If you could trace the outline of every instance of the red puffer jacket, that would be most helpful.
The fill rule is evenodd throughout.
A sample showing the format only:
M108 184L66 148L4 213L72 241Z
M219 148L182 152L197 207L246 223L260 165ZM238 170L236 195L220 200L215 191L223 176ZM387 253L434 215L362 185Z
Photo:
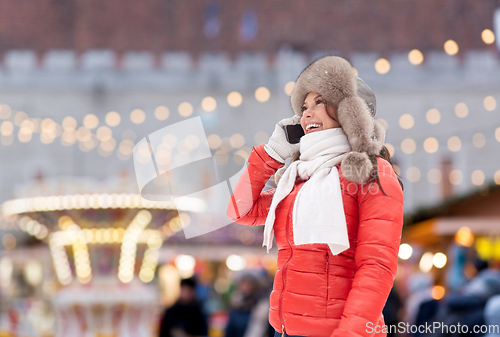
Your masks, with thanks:
M305 182L298 180L289 195L277 205L274 232L278 250L278 267L270 299L269 321L276 330L290 335L311 336L385 336L382 311L392 286L396 274L403 219L403 193L390 163L377 157L381 184L386 196L376 183L365 187L348 181L338 167L350 246L348 250L334 256L326 244L295 245L294 240L292 211L296 195ZM249 164L233 191L233 197L228 206L227 216L235 222L245 225L264 225L275 189L261 192L270 176L283 166L266 153L263 145L254 147L248 160Z

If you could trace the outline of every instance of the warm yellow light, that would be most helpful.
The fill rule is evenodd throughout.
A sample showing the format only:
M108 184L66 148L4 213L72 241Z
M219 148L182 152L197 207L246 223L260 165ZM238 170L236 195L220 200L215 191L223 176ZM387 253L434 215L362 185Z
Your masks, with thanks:
M246 261L244 257L237 255L234 254L229 256L226 260L226 265L230 270L234 271L238 271L243 270L246 266Z
M400 245L398 256L402 259L405 260L409 259L412 255L413 251L412 247L408 244L406 243L404 243Z
M447 259L446 255L440 252L439 252L435 254L433 258L433 265L437 268L442 268L446 265L447 261Z
M178 112L182 117L186 117L190 116L193 112L193 108L191 104L187 102L182 102L178 107Z
M423 254L420 260L419 265L420 270L425 273L429 272L432 268L433 264L433 260L434 254L431 253L431 252L427 252Z
M92 136L91 132L87 127L83 126L79 128L78 128L76 132L76 139L77 137L78 141L83 142L87 141L92 138L90 137Z
M202 109L208 112L210 112L216 109L217 105L217 104L216 100L212 97L208 96L204 98L201 103Z
M461 171L457 169L455 169L450 172L449 177L450 182L454 185L459 185L462 183L463 179L463 175Z
M466 104L462 102L460 103L458 103L455 107L455 114L458 116L456 117L462 118L466 117L468 114L468 108Z
M412 63L414 65L418 65L422 63L424 59L424 57L421 51L417 49L413 49L413 50L409 52L408 56L410 63Z
M442 176L442 174L440 170L436 168L432 168L434 169L429 170L427 176L428 181L433 184L437 184L441 182Z
M140 124L144 122L146 117L145 113L143 110L139 109L135 109L131 112L130 116L130 120L135 124Z
M412 115L408 114L403 114L399 119L399 123L402 129L411 129L414 125L414 119Z
M11 115L12 111L9 105L3 104L4 105L0 105L0 118L3 119L8 119Z
M352 70L355 76L359 76L359 74L358 70L354 67L352 67Z
M449 138L447 142L448 148L450 151L454 152L458 152L461 148L461 142L460 138L456 136L453 136Z
M119 125L121 121L121 116L115 111L111 111L106 114L105 121L110 127L114 127Z
M486 29L482 31L481 35L483 42L487 44L491 44L495 42L495 35L490 29Z
M11 136L14 130L14 126L12 122L8 121L3 121L0 127L0 133L4 136Z
M93 114L87 114L84 118L83 123L85 127L89 129L93 129L97 127L99 123L98 117Z
M459 49L458 44L453 40L449 40L444 43L444 48L445 52L449 55L454 55L458 53Z
M411 167L407 169L406 174L406 178L411 182L416 182L420 180L421 174L420 170L416 167Z
M500 185L500 170L497 170L494 175L494 180L497 185Z
M428 137L424 142L424 147L425 151L429 153L433 153L437 152L438 148L439 148L439 144L436 138L432 137Z
M209 146L211 149L215 149L221 146L222 142L220 136L216 135L217 134L213 134L209 136L208 135L207 139Z
M25 143L29 142L32 138L32 133L29 129L21 128L18 133L18 138L20 142Z
M14 124L18 126L26 119L28 118L28 115L26 113L22 111L19 111L15 113L14 118ZM3 105L2 105L2 111L7 106Z
M15 248L17 243L17 241L13 234L8 233L3 235L2 240L3 247L7 250L11 250Z
M455 236L455 240L458 244L466 247L470 247L473 243L474 239L474 237L471 231L468 227L461 227L457 232Z
M474 134L472 139L473 143L473 145L477 148L481 148L485 146L486 140L486 139L483 133L479 132Z
M495 131L495 137L498 142L500 142L500 127L498 127Z
M294 81L290 81L286 83L284 87L284 91L288 96L292 96L291 95L293 91L294 85L295 87L295 83Z
M441 286L435 286L432 288L431 295L435 300L439 300L443 298L446 292L445 288Z
M410 154L416 151L416 144L414 140L410 138L407 138L402 141L401 146L402 151L407 154Z
M106 126L102 126L97 129L96 134L97 139L98 139L101 141L105 141L109 140L112 136L112 132L110 128Z
M240 134L235 134L231 136L230 140L230 144L233 148L237 149L242 147L245 143L245 138Z
M379 58L375 63L375 70L380 74L385 74L389 72L391 67L389 62L388 60L384 58Z
M485 176L482 170L476 170L474 171L473 172L471 178L473 184L477 186L482 186L485 180Z
M229 93L227 97L227 101L230 106L233 107L237 107L241 105L242 103L242 96L239 92L233 91L234 92Z
M64 130L76 130L77 123L76 119L70 116L68 116L64 118L62 122L62 126Z
M491 96L486 96L483 102L484 107L487 111L491 111L495 110L497 104L495 98Z
M270 91L265 87L260 87L256 89L255 93L255 97L257 101L261 102L265 102L269 100L270 96Z
M159 106L155 109L154 113L155 117L159 120L161 121L165 120L169 117L170 113L169 109L165 106Z
M426 114L426 118L429 123L431 124L435 124L439 123L440 119L441 119L440 112L436 109L430 109Z

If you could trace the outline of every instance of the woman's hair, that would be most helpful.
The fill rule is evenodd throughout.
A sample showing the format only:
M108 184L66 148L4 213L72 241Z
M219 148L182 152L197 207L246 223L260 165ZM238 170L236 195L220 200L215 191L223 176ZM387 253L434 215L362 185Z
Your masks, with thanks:
M399 177L401 176L394 169L394 165L392 164L390 159L391 157L390 153L386 146L383 146L379 154L377 155L369 155L369 159L370 159L373 165L374 169L371 175L369 180L362 186L364 187L369 184L375 182L378 184L384 194L386 194L381 185L378 172L378 168L377 157L381 158L389 162L397 178L399 183L402 190L404 190L403 184ZM326 101L326 110L329 116L331 117L329 108L336 108L328 101ZM298 160L300 156L300 152L297 152L292 158L292 162Z
M389 162L397 178L399 183L402 190L404 190L404 187L399 175L394 168L394 165L392 164L390 159L391 157L390 153L386 146L383 146L382 149L378 155L369 155L369 159L370 159L373 165L374 169L369 180L365 184L363 187L371 183L376 182L379 186L385 195L385 192L381 186L379 177L378 172L378 168L377 157L381 158ZM292 158L292 162L298 160L300 156L300 152L297 152Z

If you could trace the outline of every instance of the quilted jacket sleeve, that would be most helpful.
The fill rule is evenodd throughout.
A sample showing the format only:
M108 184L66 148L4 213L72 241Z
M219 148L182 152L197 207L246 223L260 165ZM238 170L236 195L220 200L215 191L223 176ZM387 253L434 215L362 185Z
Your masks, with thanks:
M246 225L264 225L275 189L268 190L262 193L262 190L269 179L283 164L279 163L267 154L264 149L264 145L259 145L253 148L248 160L248 165L245 171L234 188L227 210L227 216L233 221L239 224Z
M386 302L396 275L398 259L398 252L402 233L403 215L403 193L396 176L390 164L385 160L377 158L378 162L380 183L387 196L382 192L377 183L367 185L363 188L359 185L358 198L359 224L355 256L356 272L354 278L338 328L334 330L332 337L349 336L355 337L364 336L373 336L375 331L381 331L384 326L376 327L383 322L380 320L383 308Z

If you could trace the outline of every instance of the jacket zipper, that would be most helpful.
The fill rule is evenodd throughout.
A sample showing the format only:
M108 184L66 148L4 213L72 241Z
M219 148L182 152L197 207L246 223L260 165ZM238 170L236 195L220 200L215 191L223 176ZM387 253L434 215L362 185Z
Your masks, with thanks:
M283 295L285 290L286 282L286 272L288 265L290 262L293 255L293 251L289 236L289 221L292 213L291 213L294 202L291 202L290 205L287 217L287 219L285 227L286 238L290 248L290 256L288 260L285 264L283 268L282 275L282 279L283 287L280 296L279 302L279 306L280 318L282 326L282 336L286 335L285 334L285 329L283 315L282 303Z
M328 304L329 286L329 254L327 249L326 256L326 265L325 269L326 271L326 304L325 309L326 307L326 312L325 317L328 317L327 313L328 311ZM326 248L329 249L329 247Z

